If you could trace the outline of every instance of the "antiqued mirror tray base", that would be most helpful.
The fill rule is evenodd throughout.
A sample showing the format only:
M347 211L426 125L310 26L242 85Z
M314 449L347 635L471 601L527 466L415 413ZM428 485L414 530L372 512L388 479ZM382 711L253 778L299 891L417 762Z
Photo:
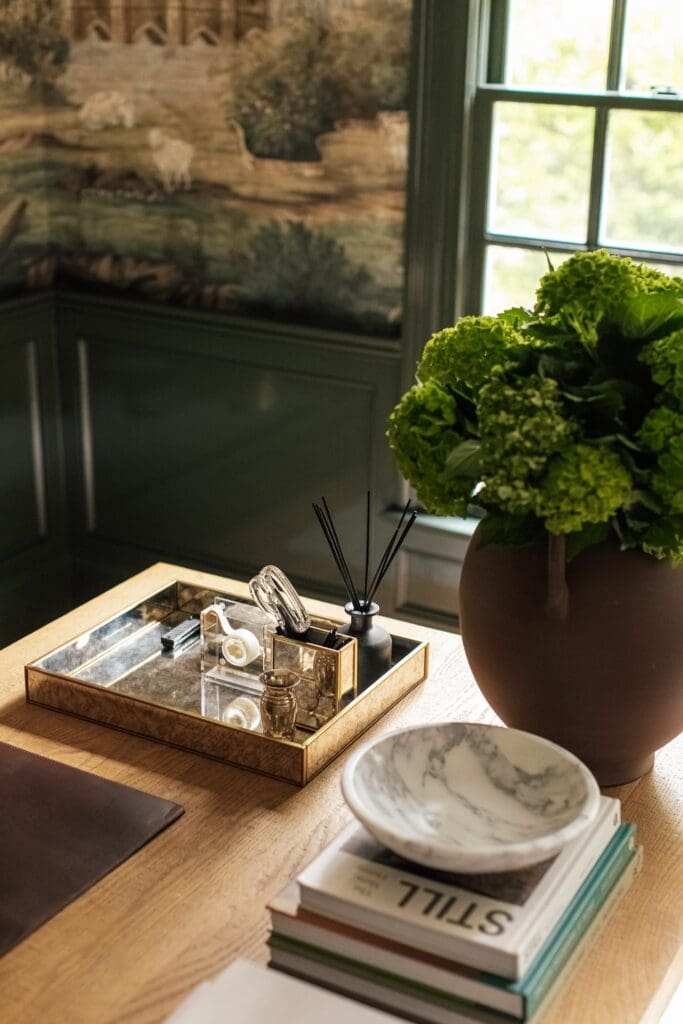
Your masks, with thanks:
M317 728L297 728L293 740L279 739L222 720L226 704L241 691L202 677L200 666L200 647L198 643L174 657L162 653L160 638L170 627L210 605L218 592L177 581L25 667L27 701L150 738L303 786L427 675L429 644L393 635L392 664L388 671Z

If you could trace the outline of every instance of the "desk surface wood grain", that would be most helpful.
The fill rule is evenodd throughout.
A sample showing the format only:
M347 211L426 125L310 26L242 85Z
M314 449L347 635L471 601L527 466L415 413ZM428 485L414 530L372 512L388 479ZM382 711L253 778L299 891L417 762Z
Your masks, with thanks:
M338 785L344 754L304 790L152 742L24 703L23 665L179 576L202 585L221 587L221 578L160 563L0 652L0 740L181 803L187 811L179 821L0 960L0 1021L4 1024L152 1024L161 1021L193 987L239 956L266 962L267 903L351 819ZM655 1024L681 974L681 922L683 918L683 866L681 858L682 769L680 744L673 743L658 754L654 771L638 782L607 791L622 799L624 819L636 822L645 853L644 870L588 951L541 1015L545 1024ZM401 622L401 633L431 641L431 676L380 721L367 735L413 723L451 718L475 721L497 721L472 680L458 636ZM309 603L322 614L338 611L318 602Z

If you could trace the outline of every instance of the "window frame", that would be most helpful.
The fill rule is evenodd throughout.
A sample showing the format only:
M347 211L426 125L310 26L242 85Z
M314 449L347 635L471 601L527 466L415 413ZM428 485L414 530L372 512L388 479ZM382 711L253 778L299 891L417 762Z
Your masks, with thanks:
M455 305L455 315L481 312L484 292L486 252L489 245L518 248L529 251L570 253L605 247L615 254L672 266L683 266L683 255L646 248L616 246L599 239L606 191L608 131L609 115L612 110L628 110L683 113L683 91L676 96L620 92L625 72L625 43L628 0L612 0L610 35L605 89L600 91L576 91L513 86L504 83L507 32L510 12L509 0L484 0L479 16L480 54L477 85L474 94L471 118L469 175L471 211L468 229L468 260L462 306ZM489 208L494 106L500 102L511 102L592 108L595 113L591 160L587 232L585 242L569 242L550 237L532 238L520 235L493 232L487 228Z

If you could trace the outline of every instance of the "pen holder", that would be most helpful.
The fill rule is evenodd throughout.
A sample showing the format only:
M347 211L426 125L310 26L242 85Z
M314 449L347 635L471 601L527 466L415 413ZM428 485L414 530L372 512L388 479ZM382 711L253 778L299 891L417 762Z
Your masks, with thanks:
M307 730L315 730L328 721L347 703L356 696L357 656L357 641L351 637L338 637L342 644L338 650L322 646L334 624L326 620L314 618L304 641L276 634L272 638L272 668L285 669L295 673L300 680L295 690L297 701L297 726Z

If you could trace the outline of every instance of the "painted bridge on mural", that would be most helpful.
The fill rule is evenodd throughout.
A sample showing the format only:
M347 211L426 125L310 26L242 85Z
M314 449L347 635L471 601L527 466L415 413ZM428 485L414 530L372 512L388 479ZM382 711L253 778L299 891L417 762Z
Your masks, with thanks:
M253 27L266 28L272 17L270 0L206 0L198 6L190 0L62 0L62 28L67 37L74 41L93 39L103 42L124 43L146 42L158 45L178 45L199 43L218 45L233 42L242 37Z

